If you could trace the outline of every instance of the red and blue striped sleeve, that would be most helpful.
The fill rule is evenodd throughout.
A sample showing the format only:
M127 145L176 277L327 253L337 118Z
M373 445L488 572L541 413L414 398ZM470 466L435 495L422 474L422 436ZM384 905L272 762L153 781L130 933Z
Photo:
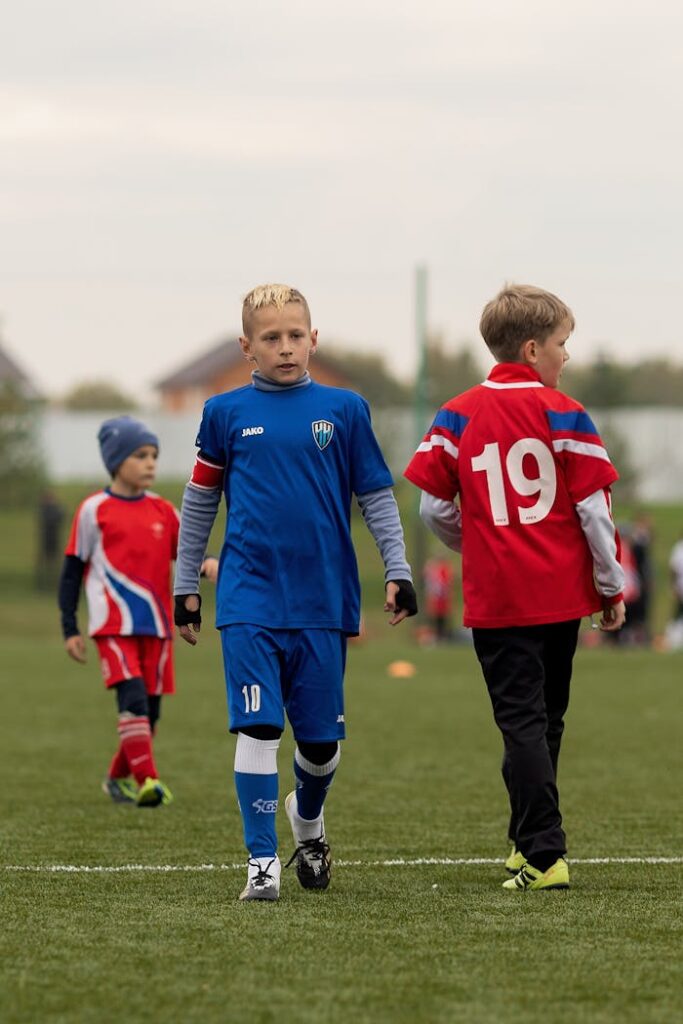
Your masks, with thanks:
M459 453L460 439L468 423L468 417L454 409L444 406L437 413L432 424L407 467L404 474L409 480L421 489L439 498L446 500L453 500L459 491Z
M577 407L565 411L546 410L552 445L555 456L562 468L570 497L575 505L600 489L608 487L618 479L618 473L612 464L605 446L593 421L583 408Z

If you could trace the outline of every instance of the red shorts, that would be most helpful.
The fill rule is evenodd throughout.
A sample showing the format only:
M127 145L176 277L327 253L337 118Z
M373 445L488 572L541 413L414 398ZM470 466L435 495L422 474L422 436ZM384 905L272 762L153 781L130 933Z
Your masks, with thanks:
M105 686L111 687L126 679L138 677L143 679L149 696L175 693L175 686L172 650L172 640L151 636L106 636L93 638L98 650Z

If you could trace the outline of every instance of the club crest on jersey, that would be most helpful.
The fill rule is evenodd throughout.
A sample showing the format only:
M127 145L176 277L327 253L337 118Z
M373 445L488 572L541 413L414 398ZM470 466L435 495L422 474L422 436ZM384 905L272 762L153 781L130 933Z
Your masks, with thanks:
M318 420L311 423L314 440L321 451L325 449L331 442L334 430L334 425L330 422L326 420Z

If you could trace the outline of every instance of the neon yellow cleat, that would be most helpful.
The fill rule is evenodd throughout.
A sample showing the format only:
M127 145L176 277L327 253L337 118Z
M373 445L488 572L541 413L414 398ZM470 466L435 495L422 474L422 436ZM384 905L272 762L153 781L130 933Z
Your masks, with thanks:
M520 871L523 866L527 863L526 859L522 853L518 851L515 845L513 844L510 854L506 860L504 865L506 870L513 875Z
M504 882L502 887L506 890L519 892L548 890L569 888L569 873L567 861L563 858L559 858L553 865L544 872L537 869L527 862L514 877Z
M127 803L134 804L137 800L138 788L135 782L127 778L118 778L106 777L102 783L102 790L107 795L116 803Z
M158 779L148 777L140 787L137 794L137 807L155 807L161 805L166 805L173 801L173 797L171 791Z

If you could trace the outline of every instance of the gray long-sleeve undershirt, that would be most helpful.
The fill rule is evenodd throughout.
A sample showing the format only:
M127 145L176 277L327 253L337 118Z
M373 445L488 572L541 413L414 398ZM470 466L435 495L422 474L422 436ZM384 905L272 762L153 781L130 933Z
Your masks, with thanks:
M221 490L217 488L213 489L199 488L189 483L185 487L182 503L174 586L174 594L198 594L201 565L204 559L209 538L221 499Z
M592 554L596 585L600 594L608 598L616 596L624 590L625 582L625 574L617 559L616 533L607 498L603 490L599 490L576 504L575 508L579 517L581 527Z
M191 594L198 593L201 566L221 498L221 490L199 488L188 482L185 488L182 505L180 529L174 588L174 594ZM412 580L411 570L406 558L404 538L398 507L391 488L387 487L356 497L367 527L374 539L385 566L385 582L392 580Z
M429 530L446 546L457 552L461 552L462 542L462 518L460 508L453 502L438 498L422 490L420 501L419 513L422 520Z
M412 582L412 574L406 556L403 531L398 508L392 488L388 487L357 496L357 501L367 527L375 541L385 566L385 582L392 580L408 580Z

